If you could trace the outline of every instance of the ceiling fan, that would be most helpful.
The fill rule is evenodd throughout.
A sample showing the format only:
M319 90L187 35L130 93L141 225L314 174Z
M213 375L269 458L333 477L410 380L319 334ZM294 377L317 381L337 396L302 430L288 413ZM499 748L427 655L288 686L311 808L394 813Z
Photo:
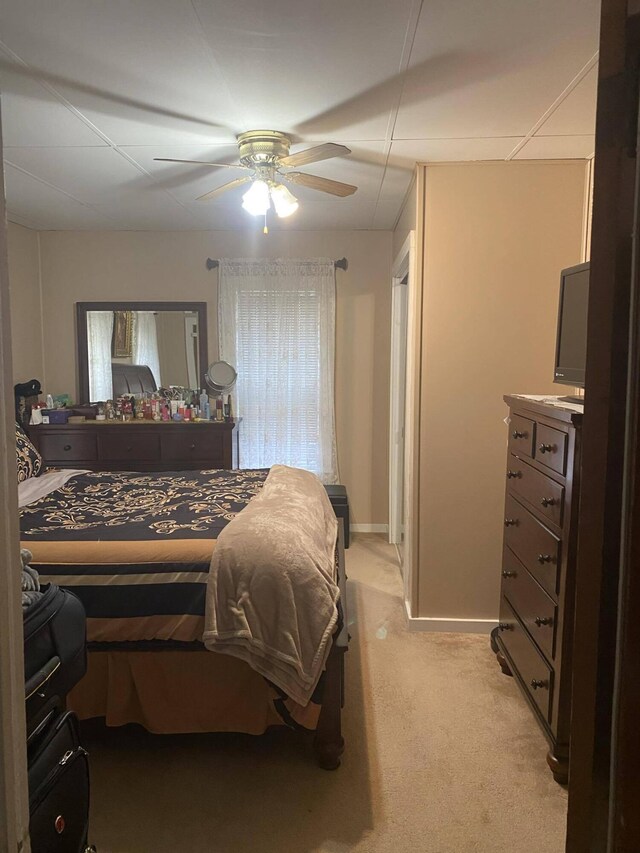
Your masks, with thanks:
M252 184L243 197L243 207L253 215L266 215L272 204L279 218L289 216L298 209L298 201L284 183L292 183L341 197L352 195L357 190L356 186L298 171L284 171L292 168L352 153L346 146L333 143L326 143L289 155L291 141L285 134L275 131L247 131L238 136L239 162L234 164L164 158L153 158L161 162L184 163L244 170L250 173L226 183L198 197L200 201L210 200L228 191L245 184Z

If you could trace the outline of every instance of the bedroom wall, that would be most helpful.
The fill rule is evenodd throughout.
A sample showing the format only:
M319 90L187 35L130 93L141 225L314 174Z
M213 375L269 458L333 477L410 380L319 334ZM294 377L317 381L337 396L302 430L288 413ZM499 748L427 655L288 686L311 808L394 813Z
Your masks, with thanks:
M38 232L13 223L8 223L8 261L11 319L12 355L14 384L35 378L44 383L39 261L39 236Z
M552 384L560 269L581 262L586 161L525 161L515 162L428 165L424 168L424 214L421 390L418 615L429 618L472 620L497 619L503 527L504 475L507 434L504 393L563 394L562 386Z
M205 268L206 257L348 257L349 270L337 272L336 393L337 440L341 481L347 486L354 524L386 525L388 518L388 397L389 375L391 232L295 232L247 233L229 232L41 232L43 310L46 318L44 336L48 389L52 394L76 391L74 302L97 300L191 300L208 302L209 357L212 361L217 355L217 273Z
M393 232L392 243L392 256L394 261L402 248L408 236L409 232L416 229L417 215L417 186L416 175L414 174L403 205L399 215Z

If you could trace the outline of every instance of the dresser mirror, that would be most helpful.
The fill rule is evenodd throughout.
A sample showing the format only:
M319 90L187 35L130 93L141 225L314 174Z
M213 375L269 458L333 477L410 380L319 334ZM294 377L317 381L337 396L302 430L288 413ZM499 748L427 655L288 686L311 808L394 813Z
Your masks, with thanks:
M126 394L136 394L173 386L196 389L205 387L208 350L205 302L83 302L76 305L79 402L100 402Z

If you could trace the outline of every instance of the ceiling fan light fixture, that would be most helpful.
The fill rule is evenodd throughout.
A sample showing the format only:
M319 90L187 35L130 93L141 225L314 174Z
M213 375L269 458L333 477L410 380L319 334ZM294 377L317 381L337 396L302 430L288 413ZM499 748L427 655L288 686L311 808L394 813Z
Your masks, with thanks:
M277 214L281 218L285 218L293 214L298 209L299 204L295 196L289 191L287 187L282 184L277 184L271 188L271 198Z
M243 200L242 207L249 213L254 216L263 215L269 210L271 202L269 188L268 184L265 181L257 180L252 183L250 188L243 196Z
M350 154L350 149L344 145L333 143L324 143L290 154L291 139L283 133L271 130L254 130L240 134L237 138L239 163L224 163L166 158L153 158L165 162L202 165L244 170L244 176L229 181L199 196L197 200L208 201L242 185L249 184L249 189L243 196L242 206L250 215L266 217L272 205L279 218L290 217L299 207L298 200L283 183L303 186L309 189L339 197L347 197L356 192L357 186L304 172L296 171L297 167Z

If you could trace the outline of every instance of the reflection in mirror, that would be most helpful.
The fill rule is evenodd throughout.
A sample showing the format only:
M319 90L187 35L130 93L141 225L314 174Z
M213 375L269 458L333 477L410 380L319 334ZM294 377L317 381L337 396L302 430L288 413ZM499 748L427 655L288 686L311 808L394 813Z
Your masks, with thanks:
M88 310L86 314L87 360L90 402L103 401L127 394L137 394L163 387L178 386L194 389L199 388L201 372L199 353L200 334L198 312L189 310L135 311L115 311Z

